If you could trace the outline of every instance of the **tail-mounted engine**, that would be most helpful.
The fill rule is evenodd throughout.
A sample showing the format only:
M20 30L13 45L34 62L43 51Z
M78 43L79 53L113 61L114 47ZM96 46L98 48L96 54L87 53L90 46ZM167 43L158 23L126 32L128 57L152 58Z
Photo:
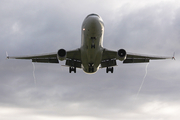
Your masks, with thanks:
M117 58L122 61L125 60L127 55L125 50L123 49L119 49L117 52Z
M58 59L62 61L66 59L67 52L65 51L67 50L61 49L59 51L58 49L57 55Z

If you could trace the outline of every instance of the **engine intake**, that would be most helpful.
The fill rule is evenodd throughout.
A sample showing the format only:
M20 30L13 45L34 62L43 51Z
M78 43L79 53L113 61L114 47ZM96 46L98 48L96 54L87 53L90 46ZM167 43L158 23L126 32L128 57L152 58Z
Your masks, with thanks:
M123 49L119 49L117 52L117 58L122 61L125 60L127 55L125 50Z
M58 49L57 55L58 59L62 61L66 59L67 52L65 51L67 50L61 49L59 51Z

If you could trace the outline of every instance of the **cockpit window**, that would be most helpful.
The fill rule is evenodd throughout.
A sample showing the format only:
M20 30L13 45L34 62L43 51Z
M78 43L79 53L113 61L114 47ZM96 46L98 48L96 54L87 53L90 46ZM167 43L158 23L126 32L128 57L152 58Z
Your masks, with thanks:
M85 18L88 18L90 16L94 16L101 17L99 15L92 13L94 14L90 14Z

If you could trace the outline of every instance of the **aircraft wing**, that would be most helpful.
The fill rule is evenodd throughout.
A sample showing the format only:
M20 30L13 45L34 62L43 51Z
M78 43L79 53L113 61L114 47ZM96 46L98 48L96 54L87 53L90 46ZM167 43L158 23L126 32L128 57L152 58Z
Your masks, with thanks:
M43 54L39 55L25 56L7 56L8 59L32 59L32 62L36 62L49 63L59 63L58 59L57 58L57 53L52 53L48 54Z
M57 53L50 53L46 54L37 55L27 56L7 56L8 59L31 59L33 63L34 62L49 63L59 63L57 55ZM67 51L67 55L65 60L68 59L69 59L81 60L81 57L79 49L75 50Z
M142 55L130 53L127 53L126 59L122 62L125 63L140 63L149 62L150 60L154 60L169 59L173 59L173 57L166 57L154 56Z
M117 51L114 51L105 49L103 50L102 61L110 59L116 59L117 55Z
M168 59L174 59L174 57L164 57L154 56L142 55L130 53L128 53L127 52L126 57L123 61L123 63L145 63L151 61L149 60L153 60ZM116 60L118 60L118 58L117 51L115 51L104 49L103 52L102 60L101 64L101 68L114 66L118 65L116 64Z

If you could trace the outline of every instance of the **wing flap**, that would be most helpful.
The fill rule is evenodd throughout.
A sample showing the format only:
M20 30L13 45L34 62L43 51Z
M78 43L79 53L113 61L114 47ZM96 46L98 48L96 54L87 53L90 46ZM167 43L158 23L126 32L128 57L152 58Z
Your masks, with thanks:
M59 63L58 59L49 59L51 58L45 59L43 59L39 58L41 59L38 58L36 59L32 59L32 62L36 62L45 63Z
M149 59L126 59L122 62L125 63L145 63L149 62Z
M112 60L105 60L101 62L101 68L109 67L116 66L117 66L116 60L114 59L110 59Z
M57 54L55 53L51 53L53 54L45 54L39 55L25 56L17 56L19 57L11 56L6 57L9 59L30 59L43 58L48 58L57 59Z
M150 61L151 60L155 60L168 59L172 59L172 57L160 57L154 56L140 55L136 54L128 53L126 59L122 62L125 63L146 63Z
M32 59L32 62L49 63L59 63L58 59L57 58L57 54L55 53L52 53L48 54L37 55L27 56L20 56L16 57L12 56L13 57L9 56L6 58L10 59Z
M136 54L128 53L126 58L129 59L149 59L153 60L162 59L172 59L172 57L160 57L154 56L140 55Z
M12 56L7 56L8 59L32 59L32 62L48 63L59 63L59 61L57 57L57 53L51 53L49 54L36 55L28 56L16 56L18 57ZM81 65L81 54L80 49L76 49L76 50L67 51L66 62L69 66L79 67L80 69ZM72 62L69 62L70 61Z

